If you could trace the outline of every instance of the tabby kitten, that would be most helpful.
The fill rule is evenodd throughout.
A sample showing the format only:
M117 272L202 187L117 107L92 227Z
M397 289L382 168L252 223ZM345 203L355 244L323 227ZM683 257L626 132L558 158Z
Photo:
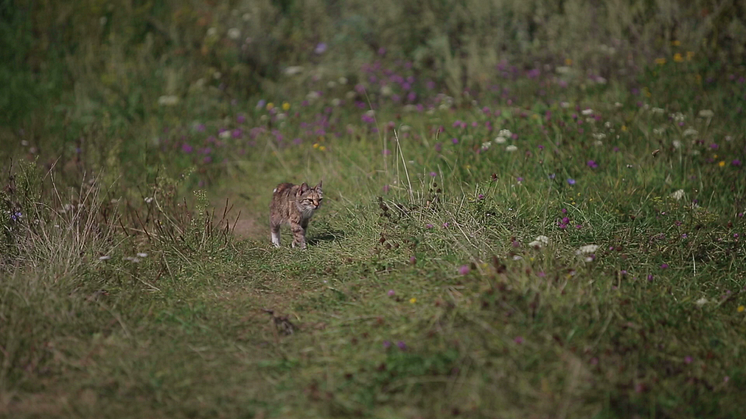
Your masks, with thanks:
M321 180L315 187L311 188L305 182L300 185L294 185L290 183L282 183L275 188L270 206L270 216L271 238L274 247L280 247L280 226L285 223L289 224L294 237L292 247L299 246L304 249L306 248L305 236L309 220L320 205L323 198L322 187Z

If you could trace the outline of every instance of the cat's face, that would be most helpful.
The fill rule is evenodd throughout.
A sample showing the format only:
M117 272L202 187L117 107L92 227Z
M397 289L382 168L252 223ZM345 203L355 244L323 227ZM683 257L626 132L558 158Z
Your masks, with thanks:
M319 184L312 188L305 183L302 184L298 191L296 199L296 203L300 211L306 214L312 213L314 211L319 208L323 199L323 195L320 181Z

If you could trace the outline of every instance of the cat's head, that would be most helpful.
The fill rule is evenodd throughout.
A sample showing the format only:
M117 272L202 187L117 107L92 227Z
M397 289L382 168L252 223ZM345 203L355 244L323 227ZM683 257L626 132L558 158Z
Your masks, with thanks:
M308 213L318 209L323 199L322 183L321 181L314 187L310 187L304 182L298 190L296 197L296 201L298 208L301 212Z

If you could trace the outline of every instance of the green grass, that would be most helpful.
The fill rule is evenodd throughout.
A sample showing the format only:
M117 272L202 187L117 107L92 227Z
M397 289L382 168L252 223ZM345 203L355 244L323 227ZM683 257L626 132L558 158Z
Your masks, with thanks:
M355 140L327 138L325 151L307 145L247 155L235 164L236 175L224 174L212 197L236 196L244 218L252 221L248 239L236 240L219 227L234 224L235 208L220 223L221 215L205 214L207 203L201 197L188 212L178 202L178 185L160 177L153 201L129 210L111 201L104 185L84 183L71 200L85 204L60 214L65 198L52 199L49 178L25 189L45 206L23 201L19 187L13 199L27 204L24 221L14 223L18 264L6 264L2 292L3 413L10 417L319 417L342 416L389 417L660 417L740 417L745 380L743 291L744 248L737 234L744 234L742 169L705 162L696 144L651 154L654 142L637 139L648 127L668 124L665 118L597 102L594 106L622 136L615 143L620 152L571 139L559 129L543 137L533 120L501 116L504 125L521 134L518 151L508 154L500 144L476 155L469 144L452 145L427 133L427 126L444 118L475 118L475 112L406 117L419 139L389 141L390 155L382 154L381 140L374 134ZM266 234L269 193L276 182L324 179L326 203L311 225L309 250L272 249ZM716 153L737 157L741 142L724 144ZM593 261L575 251L586 244L599 245ZM549 237L549 245L540 249L527 246L538 234ZM680 201L669 196L680 187L687 193ZM35 171L21 167L20 183ZM138 264L124 259L146 251ZM728 132L727 120L710 128ZM557 227L563 217L570 218L567 229ZM292 322L292 335L279 326ZM600 166L594 169L585 164L593 158ZM438 153L434 141L445 142Z
M746 248L746 197L743 68L705 61L661 35L667 52L683 54L663 64L635 64L602 83L585 78L585 70L606 74L605 66L571 64L561 46L540 62L494 70L488 59L471 74L472 93L446 96L467 65L409 67L396 61L397 45L384 57L336 37L327 56L310 52L311 32L257 39L258 46L308 64L300 76L260 75L277 65L257 61L246 78L237 45L222 33L206 36L202 11L160 2L135 10L109 10L106 22L94 2L71 14L84 42L68 57L67 72L47 69L32 77L48 81L27 97L55 96L37 108L31 98L17 103L0 135L6 183L0 203L0 417L276 418L337 417L402 418L480 417L509 418L746 418L743 398L746 381ZM291 249L289 232L283 229L283 249L270 246L268 221L271 190L281 181L317 183L322 178L326 200L310 225L308 250ZM15 65L0 78L27 74L25 64L63 64L33 49L34 37L12 55ZM376 59L387 70L329 65L341 44L356 51L355 60ZM423 109L403 106L407 92L401 82L385 93L375 81L394 74L417 79L410 85ZM283 9L266 15L286 25L297 11ZM158 106L158 97L173 94L180 99L172 106ZM264 97L248 96L258 88L252 77L262 78ZM229 25L243 16L217 9ZM7 17L21 32L25 14ZM144 24L126 29L126 12ZM502 128L518 135L495 141ZM68 87L53 83L58 77L76 82ZM124 42L110 36L127 32L133 38ZM93 60L100 48L107 50L106 60ZM26 91L26 75L12 89ZM545 246L529 244L546 235Z

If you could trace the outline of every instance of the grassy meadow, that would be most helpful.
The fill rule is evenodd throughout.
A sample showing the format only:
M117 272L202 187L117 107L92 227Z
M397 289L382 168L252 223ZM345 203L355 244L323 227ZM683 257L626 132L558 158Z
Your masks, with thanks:
M195 4L164 1L115 7L96 1L41 9L5 0L3 34L21 34L44 21L66 38L20 37L0 75L8 93L0 136L4 188L0 197L0 417L17 418L299 418L320 417L421 418L746 418L746 217L746 117L746 67L732 57L735 45L697 42L710 29L654 32L638 20L652 12L632 8L619 22L638 22L637 38L657 40L638 49L622 29L584 27L572 16L592 6L576 1L569 10L537 12L548 32L506 25L491 35L512 47L503 56L475 54L496 45L452 37L465 19L461 9L430 37L447 45L412 38L417 34L381 29L379 43L371 41L365 25L403 24L395 13L354 20L372 11L361 1L308 15L309 28L297 16L316 2ZM325 200L310 223L308 250L290 249L290 231L283 229L283 248L271 247L268 217L272 189L281 182L316 184L323 179ZM448 14L432 1L418 26ZM506 1L507 19L535 12ZM583 32L600 35L575 51L570 47ZM552 28L581 25L552 41ZM729 10L717 9L706 21L715 26Z

